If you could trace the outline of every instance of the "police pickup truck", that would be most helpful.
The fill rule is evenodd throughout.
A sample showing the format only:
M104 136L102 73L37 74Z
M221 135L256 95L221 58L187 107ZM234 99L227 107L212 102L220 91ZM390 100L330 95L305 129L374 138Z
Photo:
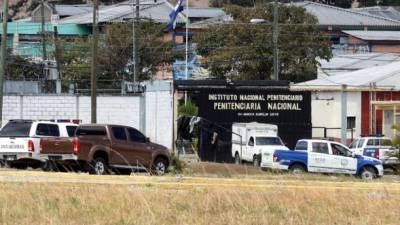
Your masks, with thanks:
M327 173L350 174L359 176L363 179L370 179L383 176L383 167L381 161L374 158L360 155L353 153L345 146L339 143L325 140L302 139L298 141L294 151L286 150L277 150L271 155L267 154L262 157L261 167L289 170L295 173L308 172Z
M43 139L51 138L74 137L77 124L61 122L42 121L24 120L11 120L0 130L0 162L17 168L23 169L29 166L37 168L43 165L43 163L52 158L52 156L48 154L41 154Z
M398 155L399 150L393 147L391 139L387 137L381 136L367 136L365 137L361 137L357 138L353 141L349 147L354 153L375 158L381 160L384 167L392 167L400 163L399 158L395 156Z

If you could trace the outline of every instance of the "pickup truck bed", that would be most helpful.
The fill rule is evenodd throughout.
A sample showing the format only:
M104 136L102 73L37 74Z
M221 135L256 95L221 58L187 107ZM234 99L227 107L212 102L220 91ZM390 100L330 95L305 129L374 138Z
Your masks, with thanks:
M274 153L274 157L275 157L274 161L280 161L280 165L279 168L281 169L288 170L289 168L289 166L293 165L295 163L299 163L303 165L308 165L308 153L305 151L300 151L282 150L276 150Z

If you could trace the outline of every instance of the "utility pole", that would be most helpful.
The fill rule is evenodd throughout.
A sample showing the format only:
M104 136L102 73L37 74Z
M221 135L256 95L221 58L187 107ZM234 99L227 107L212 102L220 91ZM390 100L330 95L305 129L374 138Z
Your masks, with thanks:
M92 41L91 52L92 56L91 65L91 123L96 123L97 121L97 98L97 75L96 71L97 63L97 41L98 37L97 20L98 0L94 0L93 3L93 14L92 35Z
M42 54L43 60L47 60L46 43L45 25L45 21L44 8L44 0L41 0L41 33L42 45L42 49L43 53Z
M279 68L278 49L278 33L279 35L278 21L279 17L278 16L278 5L277 0L274 0L273 13L273 75L275 80L279 80Z
M185 32L186 30L185 41L185 79L188 80L188 51L189 45L188 34L189 16L189 0L186 0L186 7L185 5L186 11L186 25ZM186 105L188 100L187 91L185 91L184 100L185 105Z
M57 69L58 77L56 83L56 92L57 94L61 94L62 90L61 90L62 88L61 87L62 73L60 65L60 56L58 38L58 27L56 26L54 26L54 42L55 54L55 58Z
M138 25L140 4L139 0L136 0L135 7L135 13L133 16L133 52L134 70L133 79L134 85L136 85L136 81L138 77L139 71L139 57L138 53L139 41L139 30Z
M5 71L6 63L5 64L6 56L7 33L8 13L8 0L3 0L3 23L2 21L3 28L1 38L1 49L0 68L0 125L2 124L2 120L3 102L3 80L5 75Z
M347 87L346 85L342 85L341 96L341 143L345 145L347 145Z

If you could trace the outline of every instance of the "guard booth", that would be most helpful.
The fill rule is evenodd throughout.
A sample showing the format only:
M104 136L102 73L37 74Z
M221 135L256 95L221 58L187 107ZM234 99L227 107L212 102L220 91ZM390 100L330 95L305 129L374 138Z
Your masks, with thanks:
M311 93L308 91L290 91L288 81L236 81L214 80L175 80L174 85L175 93L187 93L190 97L198 105L198 117L200 117L198 149L199 158L203 161L226 162L232 162L231 148L232 136L237 134L232 133L232 124L238 122L245 123L250 122L254 122L274 124L278 125L278 134L286 145L290 148L293 148L299 138L311 138L312 133L311 114Z

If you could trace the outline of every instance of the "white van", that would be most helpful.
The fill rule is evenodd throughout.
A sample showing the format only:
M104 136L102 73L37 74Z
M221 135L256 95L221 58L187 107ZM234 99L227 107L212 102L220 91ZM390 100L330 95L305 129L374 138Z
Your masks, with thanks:
M243 161L248 162L252 162L254 166L260 166L262 154L270 152L272 154L276 150L289 150L283 143L281 139L277 136L278 132L278 128L276 125L253 122L251 123L234 123L232 126L232 156L236 164L239 164Z

